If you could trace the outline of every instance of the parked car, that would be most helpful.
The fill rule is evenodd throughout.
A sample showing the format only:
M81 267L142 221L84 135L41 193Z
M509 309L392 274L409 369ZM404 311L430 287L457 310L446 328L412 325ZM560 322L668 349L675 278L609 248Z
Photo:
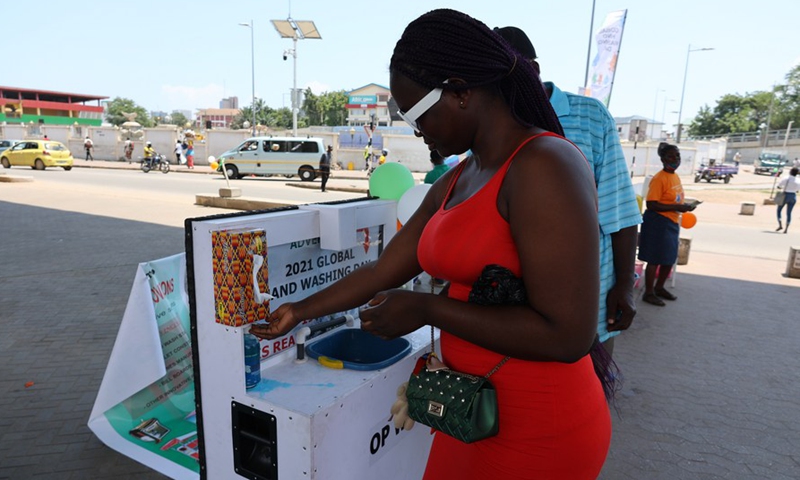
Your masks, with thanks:
M0 140L0 153L14 145L16 143L20 141L21 140Z
M61 167L67 171L72 169L74 158L66 146L59 142L48 140L25 140L19 141L9 148L0 153L0 161L5 169L14 166L29 166L34 169L39 170L43 170L47 167Z
M780 153L762 152L758 157L754 163L754 173L759 174L777 175L777 173L782 171L785 166L790 162L786 156L786 155Z

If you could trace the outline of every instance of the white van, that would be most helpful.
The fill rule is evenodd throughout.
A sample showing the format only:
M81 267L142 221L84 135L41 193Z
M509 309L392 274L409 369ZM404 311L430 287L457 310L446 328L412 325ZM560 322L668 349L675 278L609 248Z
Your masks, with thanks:
M303 138L293 137L251 137L235 148L227 151L219 156L220 166L217 171L222 171L223 165L230 179L235 179L250 175L264 176L283 175L290 178L296 174L304 181L314 181L320 158L324 150L322 138L313 137Z

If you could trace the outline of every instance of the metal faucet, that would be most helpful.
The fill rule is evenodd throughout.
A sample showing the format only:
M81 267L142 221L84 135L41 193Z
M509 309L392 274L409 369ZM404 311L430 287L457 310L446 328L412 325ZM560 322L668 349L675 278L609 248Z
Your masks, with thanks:
M302 327L296 335L296 356L295 363L301 364L307 361L305 349L306 340L320 334L331 330L345 323L347 327L354 327L354 317L348 313L339 317L334 318L328 321L317 324L311 327Z

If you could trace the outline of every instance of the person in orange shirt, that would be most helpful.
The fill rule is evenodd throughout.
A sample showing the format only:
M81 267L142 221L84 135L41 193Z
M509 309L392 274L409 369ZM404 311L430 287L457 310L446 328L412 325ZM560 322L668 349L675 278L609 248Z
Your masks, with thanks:
M652 177L646 199L646 207L641 228L638 259L647 263L645 271L645 290L642 298L645 302L659 306L665 306L664 300L677 300L676 296L665 288L666 281L677 258L679 239L679 222L681 213L694 210L695 206L684 204L684 192L680 178L675 172L681 164L680 152L677 146L663 142L658 146L658 153L664 168Z

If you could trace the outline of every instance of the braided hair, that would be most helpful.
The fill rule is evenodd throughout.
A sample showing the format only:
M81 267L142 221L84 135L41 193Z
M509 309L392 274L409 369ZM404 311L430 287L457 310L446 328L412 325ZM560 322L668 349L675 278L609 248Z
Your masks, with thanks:
M395 47L390 65L390 71L401 73L424 87L432 89L439 87L452 90L463 90L479 87L496 88L510 108L513 116L519 123L527 127L534 126L563 135L563 130L536 72L531 64L511 47L502 37L484 24L466 14L450 9L438 9L424 14L409 24ZM442 84L446 79L459 76L466 84Z

